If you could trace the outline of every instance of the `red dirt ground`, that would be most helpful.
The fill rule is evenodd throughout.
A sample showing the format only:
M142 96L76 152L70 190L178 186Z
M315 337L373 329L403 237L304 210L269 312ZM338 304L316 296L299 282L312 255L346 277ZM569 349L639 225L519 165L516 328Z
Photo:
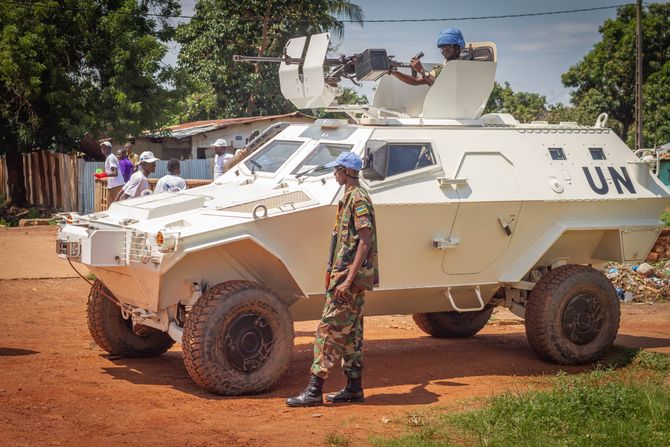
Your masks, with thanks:
M392 435L398 426L387 421L426 405L461 405L463 399L490 395L508 389L524 389L547 374L582 371L588 367L562 367L539 360L527 345L522 321L505 311L496 312L496 320L475 337L464 340L445 340L430 338L417 329L409 316L375 317L366 319L366 404L294 409L284 406L284 399L301 391L306 382L315 322L297 322L295 347L288 371L269 394L244 397L223 397L205 393L192 382L183 365L179 345L157 359L110 358L94 344L87 330L84 310L89 286L54 255L55 228L0 229L0 253L4 262L0 274L0 303L5 327L0 338L0 445L22 446L69 445L79 446L162 445L199 446L324 445L327 432L341 433L355 445L365 445L370 435ZM670 353L670 304L625 305L618 344ZM339 389L345 381L339 372L325 384L327 391Z

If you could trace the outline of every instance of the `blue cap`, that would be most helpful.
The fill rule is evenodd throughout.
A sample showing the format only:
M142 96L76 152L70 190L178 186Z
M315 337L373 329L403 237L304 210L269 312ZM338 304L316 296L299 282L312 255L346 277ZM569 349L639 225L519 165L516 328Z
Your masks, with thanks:
M323 167L330 168L339 166L343 166L357 171L361 170L362 166L362 160L356 153L348 152L343 152L332 162L328 163Z
M437 42L437 46L446 45L457 45L461 48L465 47L464 39L460 30L453 28L446 28L440 32Z

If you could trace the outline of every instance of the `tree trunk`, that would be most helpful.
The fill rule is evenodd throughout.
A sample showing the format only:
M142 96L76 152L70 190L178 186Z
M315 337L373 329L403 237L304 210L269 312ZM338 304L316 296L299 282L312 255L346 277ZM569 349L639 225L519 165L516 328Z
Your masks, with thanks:
M11 150L7 152L5 161L6 161L8 180L8 192L10 203L14 205L21 206L26 204L26 193L24 181L23 166L23 158L21 153L16 150Z
M272 9L272 0L267 0L266 8L262 22L262 28L261 45L258 50L258 56L263 57L269 45L269 28L270 16ZM247 116L252 116L256 105L256 96L254 92L252 92L247 102L246 113ZM261 71L260 63L254 63L254 72L258 75Z
M630 127L632 123L631 122L622 120L622 133L621 138L624 142L624 143L628 144L627 142L628 134Z

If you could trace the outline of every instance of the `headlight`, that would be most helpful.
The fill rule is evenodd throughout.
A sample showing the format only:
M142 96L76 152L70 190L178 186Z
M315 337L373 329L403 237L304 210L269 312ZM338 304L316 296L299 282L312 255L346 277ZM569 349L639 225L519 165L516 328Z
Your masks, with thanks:
M177 238L174 234L168 233L162 232L164 231L160 231L156 234L155 241L158 246L161 253L166 253L174 250L177 242Z

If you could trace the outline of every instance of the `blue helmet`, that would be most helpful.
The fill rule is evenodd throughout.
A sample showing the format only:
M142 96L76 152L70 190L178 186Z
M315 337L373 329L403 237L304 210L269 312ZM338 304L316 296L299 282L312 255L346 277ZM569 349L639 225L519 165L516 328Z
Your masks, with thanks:
M348 152L343 152L333 161L324 165L327 168L331 168L341 166L352 169L357 171L361 170L362 166L362 160L356 153Z
M460 30L453 28L446 28L440 32L437 42L437 46L439 47L443 45L457 45L461 48L465 48L465 44L463 36Z

